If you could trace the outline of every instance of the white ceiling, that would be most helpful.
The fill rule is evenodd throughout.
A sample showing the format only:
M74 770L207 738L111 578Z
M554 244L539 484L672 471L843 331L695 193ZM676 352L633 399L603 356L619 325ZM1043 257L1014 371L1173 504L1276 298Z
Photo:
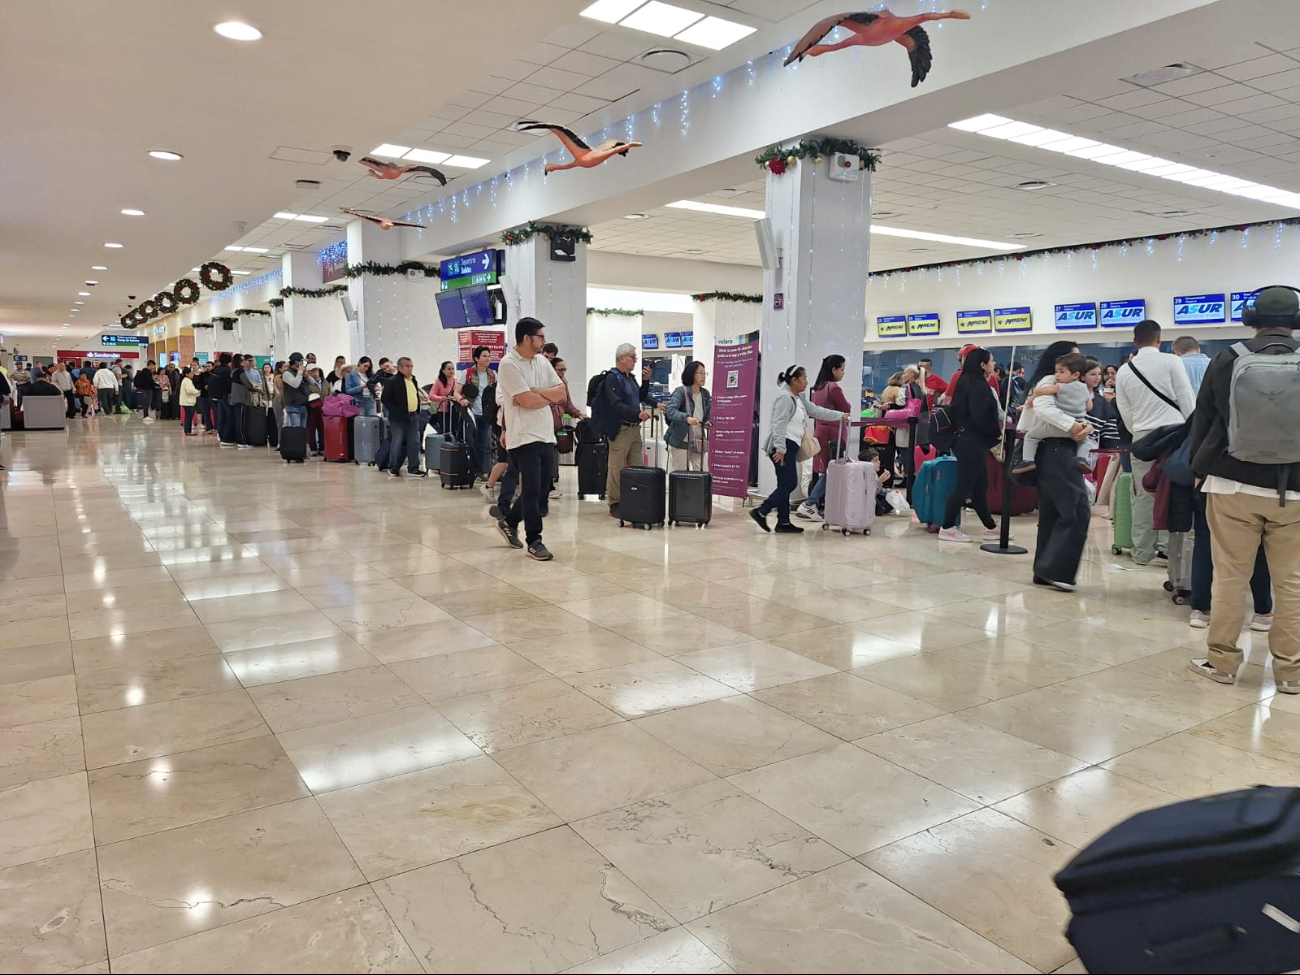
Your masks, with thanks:
M1022 243L1032 249L1295 216L1295 211L947 128L890 144L873 182L873 204L879 224L922 231ZM1276 48L1278 42L1300 41L1300 18L1295 38L1225 44L1219 58L1198 57L1197 65L1210 70L1148 90L1123 81L1104 82L1089 90L1030 103L1018 109L999 108L1003 115L1291 190L1300 190L1300 46ZM594 250L756 265L760 264L750 220L662 207L645 211L650 220L612 220L593 226ZM984 256L994 251L875 235L872 242L873 271ZM758 210L765 208L765 182L761 178L700 199ZM1013 189L1015 183L1043 179L1057 185L1031 192ZM1184 218L1160 215L1179 210L1189 211Z
M142 301L240 237L237 220L253 227L298 200L297 178L355 182L365 172L328 154L333 145L350 145L361 154L402 131L451 90L518 56L538 38L575 19L586 0L474 0L389 0L378 6L347 0L222 0L217 4L163 0L4 0L0 7L0 112L7 150L0 185L0 332L8 341L56 341L62 322L74 322L66 340L94 333L132 306L128 293ZM265 32L260 42L236 43L212 33L216 21L244 19ZM152 148L174 149L186 157L179 163L155 161L145 154ZM306 224L297 224L295 240L319 240ZM67 317L75 299L88 302L77 319ZM144 209L146 217L122 217L121 208ZM370 192L388 192L380 181L370 180ZM105 241L122 242L123 250L104 249Z

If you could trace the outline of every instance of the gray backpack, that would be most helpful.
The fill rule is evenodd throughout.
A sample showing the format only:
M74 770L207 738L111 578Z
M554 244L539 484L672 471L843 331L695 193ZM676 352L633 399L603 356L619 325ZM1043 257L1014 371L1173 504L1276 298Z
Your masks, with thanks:
M1228 454L1237 460L1256 464L1289 465L1300 463L1300 354L1294 341L1275 341L1257 351L1251 351L1244 342L1231 347L1236 354L1230 384L1228 430Z

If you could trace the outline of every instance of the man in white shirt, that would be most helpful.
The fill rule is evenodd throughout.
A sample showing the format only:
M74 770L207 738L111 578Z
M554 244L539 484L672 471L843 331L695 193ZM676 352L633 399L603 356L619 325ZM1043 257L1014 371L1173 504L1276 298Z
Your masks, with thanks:
M112 369L104 367L95 371L93 382L96 390L100 408L103 415L107 416L114 414L116 407L115 402L120 383Z
M496 523L508 544L517 549L524 546L517 536L520 521L525 525L528 556L541 562L554 558L542 542L542 525L550 482L552 452L556 441L551 405L566 398L566 388L555 372L549 360L541 354L545 344L544 325L535 318L523 317L516 324L516 345L503 357L498 367L498 403L503 415L506 442L511 459L519 471L520 496Z
M1116 381L1116 403L1121 417L1135 442L1161 427L1183 423L1195 408L1195 398L1187 372L1179 357L1159 351L1161 330L1157 321L1145 320L1134 327L1135 355L1119 371ZM1142 486L1142 480L1154 464L1132 456L1132 556L1135 563L1145 566L1158 557L1164 558L1168 533L1155 531L1152 526L1154 499Z

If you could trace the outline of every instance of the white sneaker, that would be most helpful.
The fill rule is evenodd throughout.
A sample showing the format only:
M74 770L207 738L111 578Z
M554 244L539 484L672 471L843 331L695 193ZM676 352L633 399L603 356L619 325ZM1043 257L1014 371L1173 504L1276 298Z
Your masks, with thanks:
M549 492L549 499L560 499L563 497L562 492L557 489L554 489Z
M1192 610L1189 619L1189 625L1194 628L1203 629L1208 628L1211 614L1197 610Z
M1277 691L1286 694L1300 694L1300 680L1280 680L1275 682Z
M814 521L821 521L822 517L818 513L816 508L805 503L800 505L794 512L795 516L803 520Z
M155 422L153 418L151 417L144 417L143 420L144 423L151 423Z
M941 528L938 533L938 539L953 542L963 542L965 543L973 541L972 537L960 531L961 529L955 528Z
M480 485L480 492L485 500L489 503L493 503L496 499L494 487L490 487L486 484Z
M237 444L237 449L243 450L246 449L253 449L251 444Z
M991 530L984 530L982 537L985 542L999 542L1001 539L1001 529L993 529ZM1014 539L1014 532L1008 532L1008 540Z
M1249 630L1260 632L1270 632L1274 618L1272 614L1254 614L1249 625Z
M1236 674L1228 674L1217 671L1210 663L1207 658L1192 658L1188 664L1189 670L1218 683L1231 685L1236 683ZM1286 693L1296 693L1294 690Z

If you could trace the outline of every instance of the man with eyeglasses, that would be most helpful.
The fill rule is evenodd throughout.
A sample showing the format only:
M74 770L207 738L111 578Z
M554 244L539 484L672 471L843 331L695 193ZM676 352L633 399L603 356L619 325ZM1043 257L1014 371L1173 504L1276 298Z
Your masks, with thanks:
M610 419L610 429L615 431L609 435L606 497L611 517L620 517L621 485L621 471L624 466L641 464L643 460L643 444L640 424L652 415L641 403L641 388L633 374L638 358L635 346L624 342L616 349L616 368L607 374L600 392Z

